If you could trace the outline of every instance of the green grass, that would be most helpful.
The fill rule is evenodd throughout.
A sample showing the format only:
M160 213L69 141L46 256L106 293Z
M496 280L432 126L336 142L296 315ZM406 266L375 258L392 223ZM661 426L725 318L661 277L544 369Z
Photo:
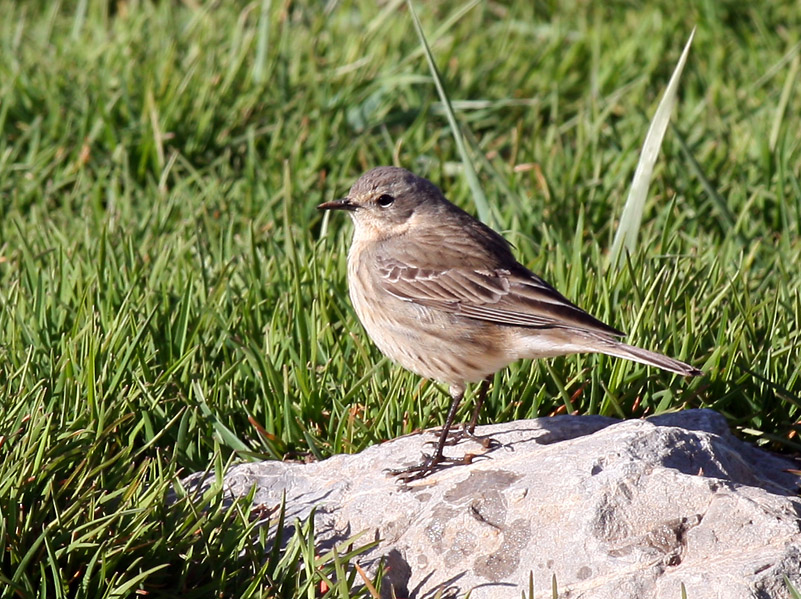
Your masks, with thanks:
M343 217L323 221L314 206L342 195L363 170L396 162L432 179L457 203L474 212L473 195L411 18L403 2L264 2L113 2L0 3L0 407L0 597L223 596L313 596L327 576L332 596L347 596L355 581L350 548L315 562L312 529L301 523L285 558L269 553L280 523L259 529L248 499L226 509L218 485L201 497L164 501L178 476L207 469L219 475L231 461L330 456L441 422L447 401L440 388L386 362L365 336L346 298L345 265L350 226ZM724 413L737 434L777 451L799 450L801 279L801 128L798 83L800 12L792 1L752 8L740 3L561 4L436 2L415 5L492 214L523 262L592 313L629 333L631 341L694 363L707 375L691 382L632 363L590 355L515 364L496 376L483 421L502 421L567 411L633 417L689 407L711 407ZM635 252L611 270L608 255L650 118L693 25L698 29L679 89L678 104L653 175Z

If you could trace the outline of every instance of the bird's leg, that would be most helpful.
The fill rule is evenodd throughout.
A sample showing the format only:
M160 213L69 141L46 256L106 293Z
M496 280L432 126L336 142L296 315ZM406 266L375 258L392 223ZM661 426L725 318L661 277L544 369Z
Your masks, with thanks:
M450 390L451 402L444 426L441 431L434 455L424 454L423 460L420 464L401 469L388 470L390 474L399 477L403 482L407 482L425 477L432 472L436 466L446 460L443 453L444 447L448 444L449 432L456 414L458 408L464 395L465 389L465 385L451 385Z
M473 413L469 422L465 429L471 436L473 435L480 413L482 407L489 389L489 384L491 383L493 376L491 375L482 381L478 390L475 407Z
M476 436L474 433L477 422L491 382L493 378L492 375L482 381L477 392L476 400L476 404L469 423L464 424L462 428L449 434L449 438L446 444L454 445L465 438L469 438L477 442L486 448L499 445L497 441L488 437L484 438Z

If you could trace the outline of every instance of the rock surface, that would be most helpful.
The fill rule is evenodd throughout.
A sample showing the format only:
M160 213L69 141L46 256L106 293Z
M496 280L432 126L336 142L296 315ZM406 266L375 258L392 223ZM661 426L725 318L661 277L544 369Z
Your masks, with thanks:
M340 455L309 465L270 462L236 465L226 474L225 485L231 495L244 495L256 484L256 504L277 505L286 491L288 524L317 507L315 527L322 551L362 530L367 540L380 538L382 542L359 562L369 570L382 556L388 567L381 593L390 598L393 585L396 597L432 598L442 588L444 597L505 598L528 596L529 578L533 576L535 597L551 597L554 575L560 598L680 598L682 583L689 599L790 598L784 576L801 589L801 500L798 495L798 478L786 470L798 467L790 461L765 453L732 437L722 416L708 410L690 410L643 420L622 421L594 416L561 416L480 427L476 433L496 439L502 446L486 450L468 439L448 449L451 455L479 454L470 465L450 466L404 487L385 474L384 470L418 462L425 442L436 438L429 432L396 439L353 455ZM187 483L202 484L197 474Z

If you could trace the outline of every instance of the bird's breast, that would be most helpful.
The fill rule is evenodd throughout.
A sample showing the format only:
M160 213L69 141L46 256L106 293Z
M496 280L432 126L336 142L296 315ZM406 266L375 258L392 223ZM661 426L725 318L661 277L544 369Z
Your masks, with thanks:
M505 340L499 327L401 299L391 294L382 286L376 260L370 251L354 243L348 256L348 282L350 298L359 319L369 336L383 354L404 367L422 376L452 384L478 381L495 372L509 363Z

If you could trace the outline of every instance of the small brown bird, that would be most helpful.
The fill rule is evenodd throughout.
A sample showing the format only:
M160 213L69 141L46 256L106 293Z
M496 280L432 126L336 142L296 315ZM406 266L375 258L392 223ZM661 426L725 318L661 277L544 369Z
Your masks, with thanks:
M449 442L449 431L468 383L482 381L473 417L462 434L472 435L490 377L515 360L553 357L567 354L597 352L655 366L685 376L701 375L701 371L678 360L618 341L624 334L586 313L515 259L506 239L447 200L433 183L399 167L380 167L370 170L355 182L346 198L318 205L319 210L347 210L356 226L348 257L349 292L355 311L371 339L386 356L420 376L450 384L451 405L434 454L425 456L421 464L392 472L407 481L425 476L444 460L443 449Z

